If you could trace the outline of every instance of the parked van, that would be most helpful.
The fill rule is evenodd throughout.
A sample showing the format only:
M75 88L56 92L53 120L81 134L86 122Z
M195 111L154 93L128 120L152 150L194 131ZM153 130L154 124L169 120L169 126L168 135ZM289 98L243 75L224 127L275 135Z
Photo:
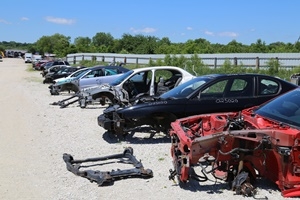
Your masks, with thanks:
M24 57L25 63L32 63L32 53L25 53Z

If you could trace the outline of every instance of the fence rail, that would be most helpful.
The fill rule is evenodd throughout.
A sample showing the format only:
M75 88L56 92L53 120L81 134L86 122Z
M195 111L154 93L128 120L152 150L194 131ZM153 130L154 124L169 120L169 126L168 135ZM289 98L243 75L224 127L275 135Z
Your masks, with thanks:
M198 56L202 61L207 66L216 68L222 66L225 61L229 61L232 65L241 65L247 67L252 67L257 69L267 67L270 60L274 59L278 61L281 67L284 67L288 69L300 66L300 53L277 53L271 54L267 53L265 54L256 54L251 53L247 54L198 54ZM79 53L75 54L67 54L67 61L72 64L78 64L84 60L104 62L120 62L128 64L144 65L149 64L150 60L156 61L160 59L164 59L166 55L160 54L147 55L137 54L120 54L98 53ZM190 59L193 55L189 54L171 55L174 56L183 56Z

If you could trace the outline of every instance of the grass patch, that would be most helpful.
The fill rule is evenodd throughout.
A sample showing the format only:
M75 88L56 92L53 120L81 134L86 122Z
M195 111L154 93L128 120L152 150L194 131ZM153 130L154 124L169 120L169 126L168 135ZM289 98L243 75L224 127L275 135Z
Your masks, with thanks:
M26 71L31 72L35 71L37 70L33 69L32 65L28 64L26 70Z

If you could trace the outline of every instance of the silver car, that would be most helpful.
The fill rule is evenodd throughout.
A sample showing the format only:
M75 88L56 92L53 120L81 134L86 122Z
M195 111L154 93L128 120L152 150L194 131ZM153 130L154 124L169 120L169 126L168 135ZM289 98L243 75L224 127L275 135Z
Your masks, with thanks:
M55 80L55 83L49 86L51 96L52 95L59 95L60 92L65 91L72 91L76 93L80 90L86 87L89 87L105 83L110 83L116 79L116 77L117 77L130 70L122 66L112 66L108 65L110 66L97 66L76 71L75 74L72 75L68 78Z

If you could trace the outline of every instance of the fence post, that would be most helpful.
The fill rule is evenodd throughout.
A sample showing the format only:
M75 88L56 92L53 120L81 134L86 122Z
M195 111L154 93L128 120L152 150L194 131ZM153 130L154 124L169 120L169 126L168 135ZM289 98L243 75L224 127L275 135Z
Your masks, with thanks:
M138 65L138 58L136 58L136 68Z
M74 56L73 59L73 63L75 66L76 62L76 56Z
M234 66L237 66L237 57L234 57Z
M82 61L84 61L84 55L82 55Z
M126 56L125 58L124 56L124 64L126 64L127 60Z
M103 55L101 60L103 61L101 62L105 62L105 57Z
M259 70L260 66L260 62L259 57L256 57L256 70Z
M217 57L215 57L214 60L214 69L218 68L217 67Z

